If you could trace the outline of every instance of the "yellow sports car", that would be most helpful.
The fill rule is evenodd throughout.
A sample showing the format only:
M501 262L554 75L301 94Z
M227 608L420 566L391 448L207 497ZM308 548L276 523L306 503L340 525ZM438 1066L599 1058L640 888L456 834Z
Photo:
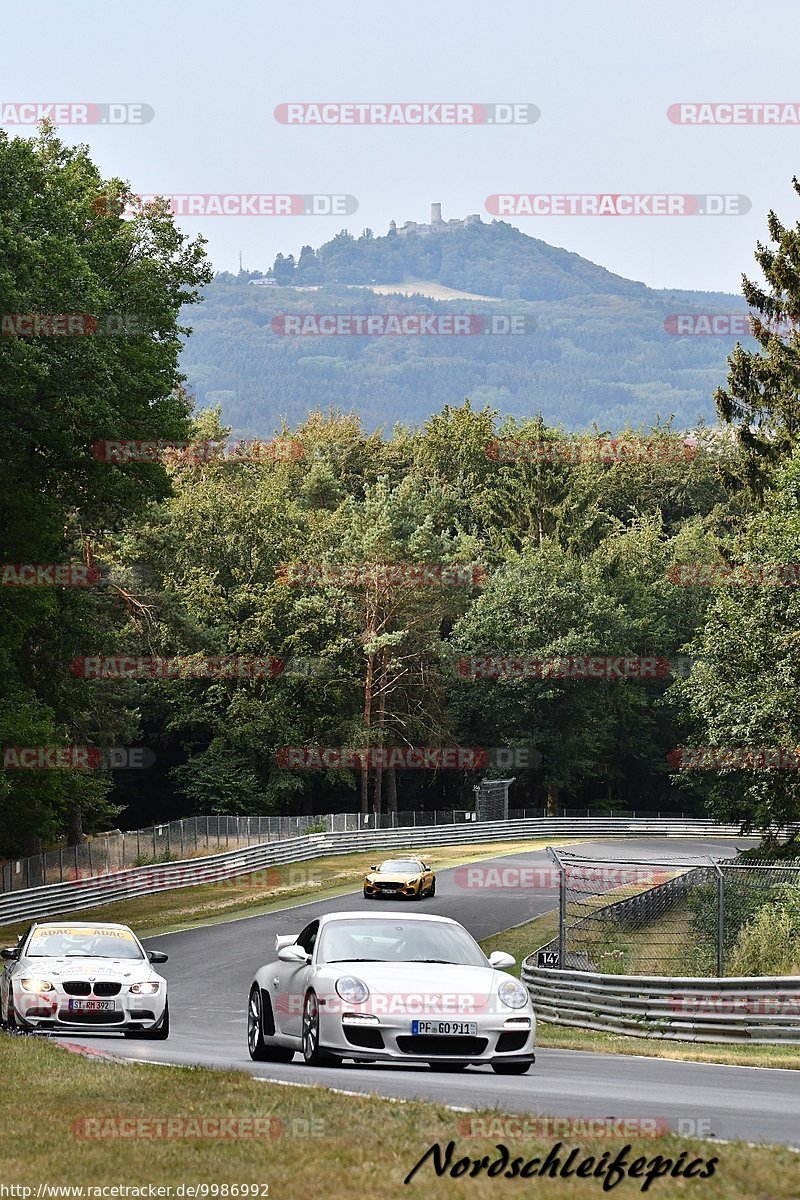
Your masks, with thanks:
M372 866L364 881L364 899L383 897L421 900L425 896L435 896L436 879L434 872L419 858L403 858L386 860L378 866Z

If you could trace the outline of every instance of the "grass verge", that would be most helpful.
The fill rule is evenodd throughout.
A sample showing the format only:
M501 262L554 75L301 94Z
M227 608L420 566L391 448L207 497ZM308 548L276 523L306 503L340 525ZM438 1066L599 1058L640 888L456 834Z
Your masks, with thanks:
M537 1046L544 1048L556 1048L721 1064L800 1069L800 1046L727 1046L635 1037L589 1030L574 1029L537 1020ZM486 954L502 949L517 957L517 965L509 972L519 977L522 960L536 948L544 944L556 935L558 927L557 912L548 912L534 920L484 939L480 944Z
M35 1197L37 1185L142 1188L201 1184L239 1189L237 1194L291 1200L324 1194L326 1200L352 1200L353 1195L403 1194L413 1200L442 1200L453 1195L457 1185L450 1173L437 1177L430 1157L405 1188L403 1181L431 1146L455 1143L451 1163L461 1158L497 1160L497 1143L506 1144L512 1158L544 1158L560 1138L523 1136L517 1117L507 1135L497 1124L497 1113L479 1112L478 1119L496 1119L476 1131L476 1118L424 1102L393 1103L373 1097L347 1096L319 1087L299 1088L259 1082L244 1073L87 1060L43 1039L0 1035L0 1125L3 1131L2 1183L30 1187ZM787 1200L797 1196L800 1158L786 1148L687 1140L670 1134L653 1137L563 1138L561 1164L574 1146L579 1148L573 1167L586 1156L615 1155L626 1144L628 1163L641 1156L650 1163L657 1154L673 1162L716 1159L713 1178L688 1180L668 1177L657 1180L650 1195L675 1200L692 1192L706 1200L732 1200L756 1196ZM602 1196L602 1180L589 1178L581 1189L573 1178L534 1180L525 1187L552 1200L570 1200L577 1192ZM488 1200L504 1189L483 1170L476 1177L466 1174L469 1197ZM625 1178L613 1190L616 1197L640 1196L645 1178ZM243 1193L243 1185L264 1185L269 1189ZM261 1136L240 1136L255 1127ZM221 1118L240 1122L218 1126Z
M129 925L141 936L265 913L306 901L320 900L348 893L361 886L364 876L372 864L385 856L374 850L327 857L299 863L267 867L237 878L167 891L81 911L75 915L82 920L118 921ZM451 845L427 848L422 852L426 862L441 870L489 858L544 849L549 845L573 844L575 839L535 839L527 841L501 841L469 846ZM0 940L11 941L29 925L29 921L0 927ZM412 846L392 849L392 858L417 853Z

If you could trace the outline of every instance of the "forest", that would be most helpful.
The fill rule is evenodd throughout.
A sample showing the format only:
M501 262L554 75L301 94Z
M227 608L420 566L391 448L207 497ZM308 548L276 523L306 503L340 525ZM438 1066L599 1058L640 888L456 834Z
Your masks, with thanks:
M753 349L737 346L713 400L718 421L691 430L669 421L567 426L537 413L521 416L473 398L429 407L423 421L374 430L356 403L308 405L301 420L277 422L261 441L237 445L224 409L194 403L181 369L186 317L212 279L201 241L181 234L158 202L128 220L117 216L125 185L102 179L84 148L68 149L46 128L34 141L0 136L0 171L15 183L3 199L3 223L21 266L0 279L9 313L137 314L136 325L112 336L2 338L0 379L9 435L0 446L0 531L3 563L34 568L4 572L0 600L1 853L34 849L98 830L197 813L278 813L468 807L478 772L463 765L385 767L381 758L297 767L290 748L365 748L389 752L424 747L502 747L530 752L529 766L518 769L514 803L707 812L767 832L798 818L798 774L788 752L800 744L798 571L780 567L800 563L800 465L796 333L783 338L757 324ZM800 301L799 237L773 217L771 247L756 251L765 283L745 282L744 302L765 319L790 319ZM557 669L465 671L463 663L489 660L555 663L602 659L657 660L664 668L627 676ZM105 750L104 759L26 767L20 748ZM149 750L146 770L115 771L110 750L135 744ZM139 675L96 667L97 662L150 663ZM37 571L37 564L72 564L68 574Z

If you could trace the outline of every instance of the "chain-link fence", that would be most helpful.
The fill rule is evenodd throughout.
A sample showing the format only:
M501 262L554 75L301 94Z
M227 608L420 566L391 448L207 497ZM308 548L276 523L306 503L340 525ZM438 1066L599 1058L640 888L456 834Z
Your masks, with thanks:
M61 882L136 866L187 858L320 832L351 832L363 829L384 829L457 823L476 819L476 811L438 810L386 812L380 814L340 813L298 816L250 816L203 815L164 823L137 830L98 835L77 845L27 857L20 857L0 862L0 893ZM586 808L562 807L549 813L544 807L509 810L508 819L540 818L548 815L565 817L598 815ZM638 813L617 809L599 815L637 817ZM663 816L641 810L638 816Z
M772 974L783 975L800 974L800 863L758 864L732 860L718 862L708 858L608 861L551 850L559 871L559 934L540 953L541 964L611 974L701 977Z

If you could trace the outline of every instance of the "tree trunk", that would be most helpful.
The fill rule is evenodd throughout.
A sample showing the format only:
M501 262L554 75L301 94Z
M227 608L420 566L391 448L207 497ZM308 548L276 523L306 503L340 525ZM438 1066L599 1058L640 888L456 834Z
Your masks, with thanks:
M379 750L383 750L383 736L385 728L386 696L388 657L388 647L384 647L382 653L378 681L378 703L377 724L378 734L377 743ZM379 815L382 811L382 798L383 768L379 761L375 771L374 797L373 804L375 813Z
M83 841L82 816L80 807L76 806L69 809L67 816L67 826L66 833L68 846L72 846L81 845Z
M546 803L547 815L551 816L555 814L557 799L557 787L552 783L548 783L546 791Z
M396 772L394 767L387 768L386 778L387 812L397 814L397 808Z
M370 744L372 693L374 666L374 655L371 651L367 657L367 668L365 686L364 709L364 726L366 731L365 742L366 756L361 765L361 814L366 815L369 811L369 768L368 755Z

